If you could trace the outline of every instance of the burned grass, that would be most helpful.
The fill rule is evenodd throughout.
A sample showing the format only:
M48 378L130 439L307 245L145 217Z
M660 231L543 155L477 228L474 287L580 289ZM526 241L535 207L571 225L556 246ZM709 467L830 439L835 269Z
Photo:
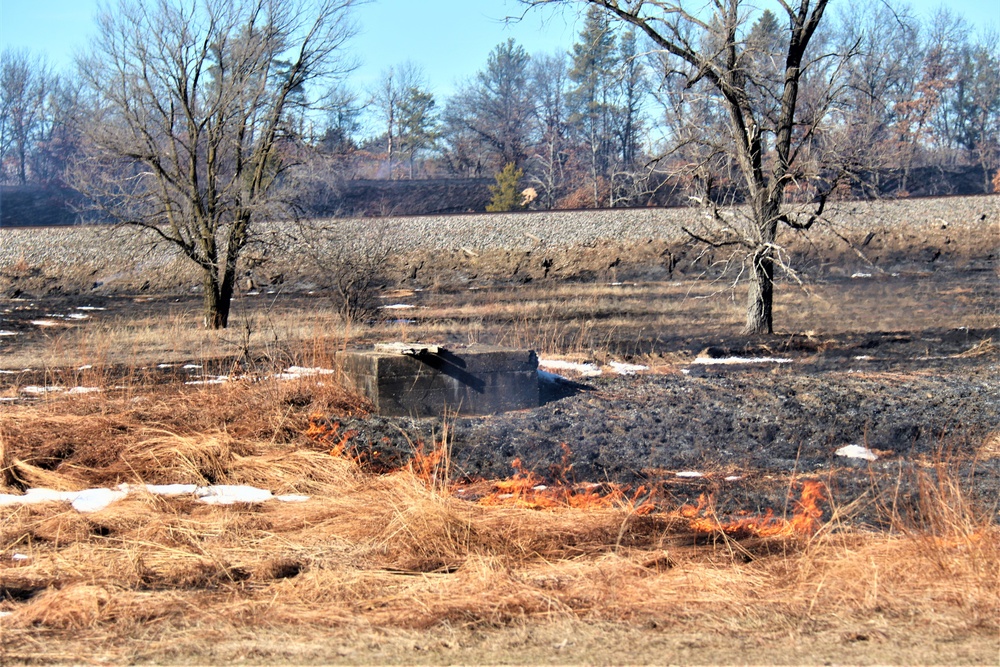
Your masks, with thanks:
M289 389L275 381L204 387L154 385L123 397L63 398L10 408L0 419L6 492L38 484L67 490L120 483L252 484L279 493L309 493L308 502L220 506L200 504L193 496L164 497L138 491L94 513L80 513L60 503L4 507L0 541L0 624L5 662L74 662L91 655L117 662L221 662L251 655L260 662L332 662L651 661L660 649L688 662L794 657L811 663L824 655L876 656L880 662L985 661L996 652L1000 535L987 510L965 496L964 482L945 467L924 478L913 503L883 501L891 528L878 534L858 530L840 517L851 509L823 507L822 519L803 532L766 534L735 531L707 505L686 510L653 495L614 495L608 487L570 492L567 481L521 476L485 487L466 500L445 476L447 433L413 465L378 475L365 469L309 427L317 408L346 420L364 408L347 394L314 378ZM812 652L790 652L754 638L790 637L813 645ZM630 648L592 650L613 637L629 637ZM520 502L544 491L552 487L551 503ZM958 643L965 653L934 653L945 641ZM593 502L570 502L574 493Z

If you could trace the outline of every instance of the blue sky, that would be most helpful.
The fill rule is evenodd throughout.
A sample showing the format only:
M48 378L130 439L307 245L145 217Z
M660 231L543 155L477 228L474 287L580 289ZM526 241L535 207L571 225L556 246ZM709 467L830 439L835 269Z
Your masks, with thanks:
M505 23L504 17L521 15L524 6L513 0L375 0L355 11L361 32L351 45L362 65L352 78L354 87L363 89L375 81L380 71L388 66L409 60L422 67L435 94L442 99L452 92L456 83L469 78L484 65L488 53L499 42L513 36L530 53L565 51L570 47L578 30L575 11L532 10L522 22ZM57 69L69 66L75 51L83 48L94 32L93 19L99 0L0 0L0 44L43 53ZM974 27L1000 27L1000 0L913 0L910 5L925 18L943 4L967 18Z

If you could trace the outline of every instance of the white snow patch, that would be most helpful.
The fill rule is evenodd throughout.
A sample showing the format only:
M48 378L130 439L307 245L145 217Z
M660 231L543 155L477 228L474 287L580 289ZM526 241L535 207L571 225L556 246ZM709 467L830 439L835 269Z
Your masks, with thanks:
M135 491L144 491L153 495L172 496L178 496L188 494L194 494L198 488L196 484L177 484L155 485L150 484L138 485L133 485L125 483L119 485L117 488L122 491L129 493Z
M854 279L865 279L873 277L871 273L857 272L853 274L852 273L851 278Z
M12 560L19 561L23 561L30 560L30 556L24 554L18 553L14 553L11 557Z
M726 482L727 481L736 481L742 479L742 476L738 475L732 475L724 478Z
M791 363L793 359L783 358L767 357L751 358L734 356L734 357L715 358L711 357L697 357L690 363L705 365L727 365L744 364L767 363L773 363L780 364Z
M226 505L238 503L255 503L267 501L274 497L270 491L249 486L235 485L219 485L208 487L201 487L195 493L200 502L208 504L222 504Z
M58 322L51 320L31 320L30 323L36 326L41 327L52 327L60 325Z
M577 363L560 360L553 360L539 359L539 367L544 367L550 369L575 371L585 377L596 377L601 375L602 371L597 365L590 363Z
M75 510L85 513L94 512L102 510L112 503L124 498L127 494L121 491L104 488L94 488L78 492L70 502Z
M398 310L413 309L417 307L415 305L407 304L403 304L393 304L381 306L380 309L393 310Z
M539 369L537 371L539 381L556 384L565 383L570 383L570 380L560 375Z
M532 490L537 491L543 491L547 489L547 485L541 484L533 487L532 486Z
M0 611L0 618L4 618L13 615L13 612L7 611Z
M310 496L294 494L275 496L268 490L250 486L230 485L218 485L202 487L191 484L141 485L120 484L116 489L104 488L95 488L72 492L57 491L43 488L29 489L23 495L9 494L0 494L0 506L7 506L53 502L69 502L78 512L96 512L125 497L130 493L142 491L155 495L169 496L194 495L201 503L212 504L259 503L274 499L285 502L306 502Z
M73 395L87 394L94 393L100 393L103 389L96 387L91 387L77 386L69 389L67 393Z
M224 376L217 376L202 380L188 381L183 384L187 385L214 385L223 384L229 381L229 376L222 375Z
M326 375L335 374L337 370L318 367L309 368L305 367L291 366L281 373L274 375L275 378L281 380L293 380L305 377L319 375Z
M157 369L165 369L174 367L174 364L166 363L161 363L156 366Z
M704 477L703 473L696 471L682 471L675 473L675 477L688 478L699 478Z
M54 386L44 387L42 386L30 385L22 388L21 393L33 395L43 395L48 393L65 391L64 387Z
M75 310L84 311L104 311L107 309L102 307L84 306L79 306L75 308Z
M16 336L20 334L17 332L2 330L0 330L0 337L5 337Z
M878 459L878 456L872 451L865 447L857 445L847 445L836 450L835 455L856 459L860 459L870 461L874 461Z
M635 375L637 372L649 370L649 367L644 365L630 364L615 362L610 362L609 365L618 375Z
M190 370L197 369L201 369L202 365L198 364L190 363L182 366L182 369Z
M88 364L80 367L76 370L81 371L88 370L93 368L93 365Z
M858 360L863 361L871 360L873 357L869 355L859 355L853 357L854 360Z
M78 320L85 320L90 318L90 316L84 313L71 313L65 316L67 319Z

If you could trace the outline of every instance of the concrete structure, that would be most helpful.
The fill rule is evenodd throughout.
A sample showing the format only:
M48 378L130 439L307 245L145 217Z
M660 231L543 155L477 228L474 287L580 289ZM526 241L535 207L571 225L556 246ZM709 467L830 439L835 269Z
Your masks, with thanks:
M539 389L537 372L538 360L534 351L476 345L446 350L439 346L406 343L380 344L373 350L350 350L336 354L345 373L374 404L378 414L389 416L442 416L446 410L464 415L484 415L539 406Z

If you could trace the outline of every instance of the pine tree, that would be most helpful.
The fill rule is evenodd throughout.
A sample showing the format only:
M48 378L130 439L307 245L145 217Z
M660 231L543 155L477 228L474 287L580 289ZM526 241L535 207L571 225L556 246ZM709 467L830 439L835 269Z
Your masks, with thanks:
M569 91L568 100L573 112L570 122L581 136L582 142L587 148L590 176L592 182L595 206L600 204L599 181L608 175L614 145L612 128L614 71L616 65L615 38L607 13L595 5L588 9L578 42L573 45L571 56L572 64L568 77L577 85Z
M523 176L523 170L516 167L515 163L511 162L506 164L502 171L496 174L496 186L490 186L490 190L493 196L491 201L486 207L486 212L502 212L520 210L523 206L523 196L519 188L520 181Z

